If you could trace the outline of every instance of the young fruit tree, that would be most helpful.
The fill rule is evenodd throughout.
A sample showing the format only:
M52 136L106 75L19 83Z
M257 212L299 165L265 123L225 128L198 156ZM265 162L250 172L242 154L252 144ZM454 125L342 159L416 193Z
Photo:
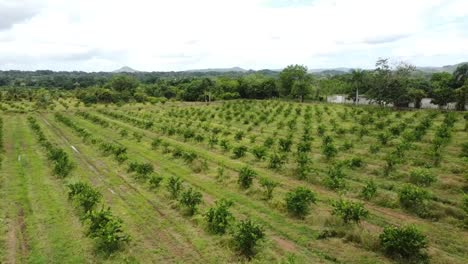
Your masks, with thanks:
M304 218L308 214L310 205L313 203L316 203L316 195L310 190L303 187L298 187L292 191L287 194L285 199L287 208L290 213L300 218Z

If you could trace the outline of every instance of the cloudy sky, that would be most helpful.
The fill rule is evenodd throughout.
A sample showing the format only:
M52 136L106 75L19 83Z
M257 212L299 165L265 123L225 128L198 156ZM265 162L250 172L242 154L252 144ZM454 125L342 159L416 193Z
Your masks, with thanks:
M278 69L290 64L302 64L312 68L353 67L372 68L377 58L388 57L422 66L439 66L468 61L468 0L232 0L165 0L133 0L129 1L109 0L0 0L0 70L16 69L23 70L49 69L56 70L111 71L126 65L139 70L160 71L230 67L237 66L249 69Z

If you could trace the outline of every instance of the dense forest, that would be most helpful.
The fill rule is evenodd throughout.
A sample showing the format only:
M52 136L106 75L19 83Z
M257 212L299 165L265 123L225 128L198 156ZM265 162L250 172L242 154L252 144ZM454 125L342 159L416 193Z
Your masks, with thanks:
M291 99L324 101L327 95L338 94L346 94L354 101L357 93L381 105L391 104L397 107L407 107L411 102L419 109L421 100L426 97L433 98L432 102L442 107L451 102L456 102L456 110L465 110L468 92L468 64L460 64L453 73L443 72L428 74L420 74L414 66L404 63L393 66L388 59L378 59L373 70L355 69L343 74L309 74L307 67L300 65L290 65L279 72L267 70L257 71L235 72L150 72L120 73L98 72L94 73L78 72L56 72L43 70L31 72L21 71L0 71L1 100L35 100L39 106L46 106L51 99L61 97L76 97L86 104L100 103L157 102L168 100L199 101L227 100L240 98L253 99L286 98Z

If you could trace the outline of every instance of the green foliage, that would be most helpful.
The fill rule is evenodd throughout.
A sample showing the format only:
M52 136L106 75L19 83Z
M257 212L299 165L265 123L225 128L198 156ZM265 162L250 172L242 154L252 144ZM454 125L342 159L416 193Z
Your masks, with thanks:
M123 230L122 225L122 220L112 215L110 208L97 211L91 210L87 215L87 219L89 223L89 227L88 236L97 240L100 248L106 252L110 253L115 251L119 249L122 245L130 241L130 236L126 234Z
M237 159L238 158L244 157L247 151L247 147L242 145L240 146L238 146L233 149L233 157Z
M428 170L430 169L422 168L416 168L410 171L410 182L416 185L421 186L427 187L431 185L435 182L437 181L437 177Z
M232 214L229 210L233 203L230 201L222 199L215 202L215 206L212 207L206 212L205 217L208 227L210 231L216 234L224 234L229 226L231 222L234 218Z
M265 188L265 196L267 200L270 200L273 196L273 192L275 188L279 185L279 183L268 178L264 177L260 179L260 185Z
M285 162L285 156L279 154L275 152L271 154L269 160L269 168L274 169L280 169L283 165Z
M267 148L264 146L254 146L251 151L253 155L254 155L257 160L263 160L266 156Z
M409 184L403 186L398 194L400 203L404 208L412 211L421 216L426 216L427 212L427 201L430 197L429 193L425 190L416 186Z
M253 181L254 178L257 177L257 173L249 167L244 167L240 169L239 174L238 183L242 189L247 189L252 185Z
M182 205L186 206L189 210L189 215L193 215L196 211L197 207L202 201L202 193L193 189L192 187L191 187L181 193L181 196L179 200Z
M138 178L143 179L147 179L151 173L152 174L154 172L154 168L152 164L148 162L144 163L133 162L131 163L130 163L128 168L128 172L136 172Z
M409 226L401 227L389 226L384 229L383 233L379 235L380 243L384 251L389 255L393 257L407 259L407 260L412 259L416 260L425 258L425 254L421 251L428 247L428 244L426 236L413 226Z
M322 145L322 152L324 156L325 156L327 160L329 160L336 156L338 152L337 148L332 144L334 143L329 143Z
M234 244L241 254L242 254L248 258L252 257L255 253L255 249L260 240L264 239L265 235L262 227L251 220L249 218L238 223L233 233L233 240Z
M84 210L84 212L89 212L101 201L102 195L101 193L93 188L89 184L82 182L78 182L76 183L68 184L69 191L68 195L69 199L75 200Z
M361 192L361 196L366 200L370 200L376 195L377 191L377 187L374 182L373 180L370 180L363 188Z
M155 189L159 188L163 179L163 177L158 175L151 175L149 178L148 182L150 186L151 189Z
M461 145L462 150L461 151L460 156L463 157L467 158L468 156L468 142L466 142Z
M182 188L182 181L179 177L175 176L171 176L173 177L170 177L168 183L167 188L171 195L173 199L175 199L179 197L180 192Z
M329 188L335 190L340 190L345 188L346 187L345 176L344 171L343 173L342 165L338 164L335 165L330 167L328 171L328 177L324 179L324 184Z
M310 190L303 187L298 187L292 191L287 193L285 200L288 211L295 216L303 218L308 214L310 205L316 202L316 195Z
M355 223L359 223L362 218L366 218L369 214L368 210L365 209L363 204L361 203L357 203L341 199L339 200L334 202L333 205L334 208L332 213L333 215L337 215L341 217L345 223L349 223L350 221L354 221Z

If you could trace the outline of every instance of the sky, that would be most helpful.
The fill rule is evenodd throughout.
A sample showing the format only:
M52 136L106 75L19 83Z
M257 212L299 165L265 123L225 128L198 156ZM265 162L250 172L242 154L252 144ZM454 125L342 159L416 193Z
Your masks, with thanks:
M0 0L0 70L29 70L48 69L58 71L111 71L126 65L141 71L176 71L192 69L240 67L247 69L280 69L290 64L302 64L310 69L343 67L360 68L373 68L377 58L389 58L394 61L402 61L419 66L443 66L468 61L468 0L230 0L180 0L152 1L134 0L128 1L110 0Z

